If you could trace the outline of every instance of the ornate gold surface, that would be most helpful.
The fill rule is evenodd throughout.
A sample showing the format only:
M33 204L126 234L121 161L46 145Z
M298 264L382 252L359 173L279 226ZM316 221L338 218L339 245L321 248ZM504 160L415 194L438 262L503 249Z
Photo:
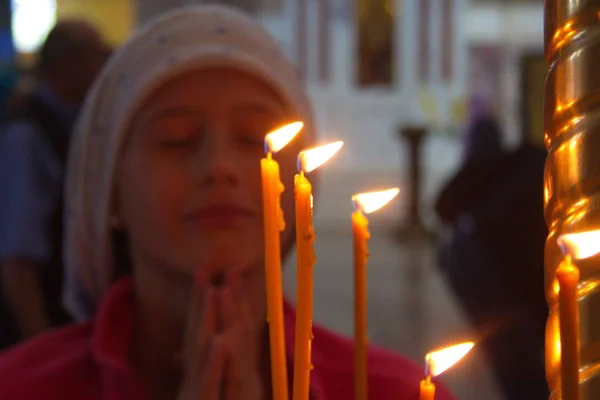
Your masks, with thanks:
M545 214L550 233L546 246L545 284L550 313L547 329L546 346L547 375L553 399L560 399L559 355L555 285L555 271L562 258L555 239L562 234L600 228L600 0L545 0L545 55L549 68L545 90L544 119L544 140L549 151L545 174ZM576 263L581 270L582 283L579 290L581 359L580 380L580 399L591 400L600 399L600 298L598 282L600 275L600 256Z

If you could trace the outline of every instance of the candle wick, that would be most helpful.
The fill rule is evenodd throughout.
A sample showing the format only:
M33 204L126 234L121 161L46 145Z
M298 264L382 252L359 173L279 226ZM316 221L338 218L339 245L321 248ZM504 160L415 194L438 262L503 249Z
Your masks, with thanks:
M297 168L302 177L303 175L304 177L304 172L302 162L302 152L298 155L297 162Z
M431 369L430 360L430 356L428 353L425 358L425 374L428 380L430 380L431 376Z
M362 214L363 214L363 208L360 203L355 199L352 200L354 210Z
M432 383L431 382L431 376L429 373L426 378L427 385L428 384Z
M271 151L267 151L267 159L270 160L272 159L272 153Z
M559 248L561 252L570 263L572 260L572 254L571 250L565 241L561 238L557 240Z

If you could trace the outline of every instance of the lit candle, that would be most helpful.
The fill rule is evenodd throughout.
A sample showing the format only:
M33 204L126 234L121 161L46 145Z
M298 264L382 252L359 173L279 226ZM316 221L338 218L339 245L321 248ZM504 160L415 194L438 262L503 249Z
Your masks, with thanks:
M570 255L567 255L557 269L556 275L559 286L559 323L561 346L561 391L563 399L577 400L579 396L578 379L580 361L579 342L579 317L577 299L577 288L579 281L579 270L572 264Z
M352 198L356 210L352 213L352 221L354 252L354 309L355 313L354 320L355 358L355 400L367 400L368 396L367 363L367 346L368 342L367 335L367 272L366 267L369 254L368 249L368 240L370 236L368 229L368 218L364 215L376 211L384 206L394 198L399 192L398 187L384 191L355 194Z
M435 389L436 389L435 385L431 380L431 376L427 375L425 379L420 382L420 400L434 400L435 394Z
M426 355L425 360L426 365L425 372L426 378L420 382L420 400L434 400L435 392L435 385L432 381L432 377L438 376L453 366L458 362L473 348L474 344L473 342L467 342L430 352Z
M343 144L341 141L303 151L298 155L299 173L295 177L295 193L297 264L297 309L295 333L295 345L293 395L293 400L308 400L310 379L311 361L312 321L313 295L313 267L316 261L313 245L315 238L312 220L313 204L312 187L305 175L317 168L339 151Z
M580 270L573 264L572 259L584 259L600 253L600 230L563 235L558 238L558 243L565 257L556 270L556 278L558 294L558 308L560 351L560 383L562 399L577 400L579 396L580 343L579 325L578 290L580 275Z
M296 136L303 126L302 122L295 122L274 131L265 136L265 148L267 155L261 161L261 169L263 200L265 263L267 310L267 318L269 329L270 350L273 400L288 400L287 367L285 349L285 341L283 315L283 300L281 270L280 241L280 232L284 230L285 224L280 204L280 197L284 187L280 179L279 165L272 157L272 153L278 152L284 147Z

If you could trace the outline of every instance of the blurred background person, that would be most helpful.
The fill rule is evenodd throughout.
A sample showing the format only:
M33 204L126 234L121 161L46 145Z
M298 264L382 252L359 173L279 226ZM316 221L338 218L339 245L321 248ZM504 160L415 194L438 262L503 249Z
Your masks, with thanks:
M0 115L11 107L19 96L22 87L20 84L22 78L21 73L17 67L13 65L9 65L0 68Z
M55 326L68 322L69 318L60 304L62 281L62 203L63 177L72 128L87 91L110 53L110 49L95 28L85 22L77 20L66 20L60 22L51 30L39 52L39 61L37 67L37 82L33 92L21 98L8 110L0 130L0 182L5 189L0 192L0 277L2 293L0 305L1 347L6 346Z
M533 146L524 145L512 151L503 150L501 144L502 132L492 115L478 115L466 137L465 158L460 168L442 190L436 203L436 213L451 230L450 237L441 250L440 263L456 296L481 337L478 347L484 352L507 399L547 399L549 394L545 378L544 359L544 334L547 315L543 286L544 266L544 246L547 233L543 216L543 175L545 152Z

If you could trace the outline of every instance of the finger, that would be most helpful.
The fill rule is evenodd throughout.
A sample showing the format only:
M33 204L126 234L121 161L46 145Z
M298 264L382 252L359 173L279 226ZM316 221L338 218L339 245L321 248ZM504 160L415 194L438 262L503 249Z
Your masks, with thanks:
M241 300L240 296L234 298L234 291L230 286L222 291L222 310L225 327L224 337L231 355L226 368L226 373L228 381L228 386L237 387L245 380L245 375L252 370L252 356L256 340L246 322L246 316L242 314L244 309L240 306Z
M195 343L195 339L197 335L197 328L203 316L202 310L206 307L206 304L209 298L209 292L204 288L208 288L207 279L207 273L201 269L197 271L194 277L192 293L189 303L188 310L186 333L184 339L184 343L193 344Z
M225 366L227 358L226 340L221 336L217 336L211 341L210 354L204 366L203 372L200 381L201 382L200 386L199 399L206 400L220 400L221 385Z
M183 338L183 345L177 358L181 361L188 365L193 358L194 348L196 344L196 340L195 340L199 318L198 314L200 309L199 302L195 293L192 293L192 297L188 306L188 313L184 337Z
M230 330L225 335L225 339L228 343L228 348L231 353L231 357L229 357L225 366L225 370L224 372L227 383L225 391L226 392L224 398L227 400L239 398L243 388L243 384L246 380L247 368L244 368L246 363L241 359L245 356L241 354L236 347L240 345L234 332Z
M195 283L197 287L205 287L209 286L210 282L210 274L204 269L200 269L196 272L195 277Z
M264 398L260 379L257 371L256 358L250 356L248 352L241 350L246 347L236 339L232 332L228 332L226 339L228 342L227 348L229 353L225 366L224 374L227 384L225 388L225 393L221 393L226 400L253 399Z
M202 315L201 311L208 301L209 291L202 291L203 295L201 297L198 291L194 287L188 306L188 311L184 341L184 348L188 349L195 345L196 341L198 326L201 320Z
M201 343L207 344L216 331L217 311L218 306L217 301L218 294L216 290L211 287L205 289L207 293L206 300L201 316L202 320L199 330L197 338Z
M229 285L221 291L221 302L220 302L223 321L224 331L235 330L236 326L236 321L237 317L234 303L232 295L232 290Z
M191 357L194 358L188 366L193 372L195 376L204 369L207 362L211 355L212 339L216 331L216 316L217 308L216 301L217 293L211 288L207 288L207 299L201 316L202 320L199 327L197 327L195 339L194 348L189 352Z
M188 318L188 324L183 351L184 351L183 357L186 362L187 367L193 371L192 374L196 375L197 363L206 361L207 356L207 352L209 348L209 341L215 330L216 299L215 301L216 293L209 287L202 290L203 296L197 295L199 289L194 292L190 307L190 314Z
M238 323L242 325L247 330L252 331L252 327L256 325L256 323L253 319L251 304L244 295L243 278L240 274L237 274L232 276L230 287L231 289L231 297L233 312L235 313Z

